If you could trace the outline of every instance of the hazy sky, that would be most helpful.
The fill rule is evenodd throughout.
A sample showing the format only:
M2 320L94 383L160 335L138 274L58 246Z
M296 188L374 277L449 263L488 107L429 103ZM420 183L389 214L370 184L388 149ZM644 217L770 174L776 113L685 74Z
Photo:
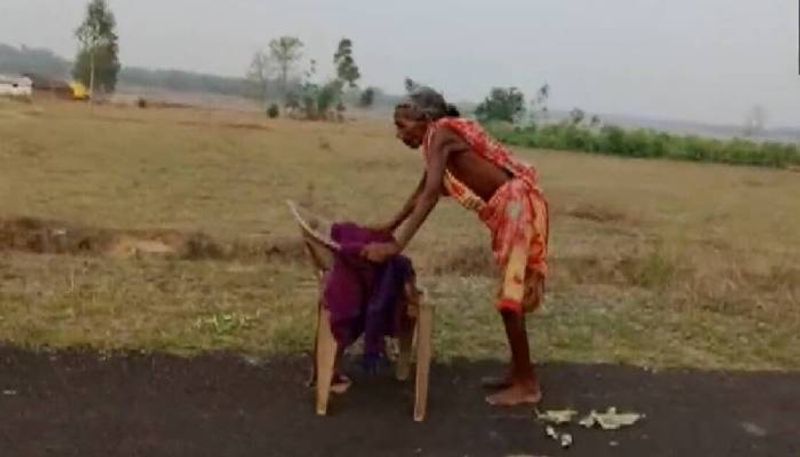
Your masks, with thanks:
M299 36L306 44L306 56L320 60L322 75L331 71L329 63L338 39L345 35L354 41L355 56L367 83L400 93L405 75L439 88L453 101L482 98L492 86L516 85L530 94L545 81L551 83L553 108L581 107L589 112L632 114L720 123L741 124L749 108L760 103L767 112L769 126L800 125L800 77L798 73L798 0L785 0L347 0L109 0L117 18L123 64L195 70L230 75L243 75L254 51L282 33ZM72 33L83 16L85 0L0 0L0 42L48 47L70 58L77 48Z

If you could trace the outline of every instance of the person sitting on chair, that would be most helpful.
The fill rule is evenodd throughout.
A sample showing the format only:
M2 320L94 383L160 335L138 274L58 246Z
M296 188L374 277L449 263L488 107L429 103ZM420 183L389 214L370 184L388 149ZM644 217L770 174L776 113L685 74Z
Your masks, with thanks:
M451 196L467 209L474 211L491 232L494 257L503 274L496 306L502 317L511 352L511 367L505 377L487 381L486 386L498 390L485 399L492 405L508 406L539 403L542 393L530 355L525 323L525 313L535 310L542 302L547 266L546 261L548 237L548 205L539 186L536 170L513 157L510 151L486 134L477 123L460 117L456 108L446 103L442 95L432 89L423 87L416 90L395 108L394 118L397 138L412 149L422 149L425 162L425 171L416 189L401 210L389 223L380 225L379 229L394 233L403 224L394 242L372 243L363 248L362 255L373 262L381 262L403 251L438 202L442 194Z

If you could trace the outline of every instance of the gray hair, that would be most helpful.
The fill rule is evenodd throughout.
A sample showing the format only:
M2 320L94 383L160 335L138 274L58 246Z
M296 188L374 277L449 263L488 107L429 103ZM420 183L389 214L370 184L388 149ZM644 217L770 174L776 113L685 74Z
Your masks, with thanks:
M403 101L396 106L396 111L402 109L411 111L413 118L420 119L426 118L432 120L437 120L444 117L458 117L460 114L458 110L454 105L447 103L443 96L435 90L429 87L422 86L416 88L410 93L406 97Z

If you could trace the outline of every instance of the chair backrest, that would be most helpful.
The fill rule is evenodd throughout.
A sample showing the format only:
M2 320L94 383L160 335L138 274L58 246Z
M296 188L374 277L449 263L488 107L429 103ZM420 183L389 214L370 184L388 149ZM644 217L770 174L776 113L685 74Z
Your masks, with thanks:
M291 200L286 202L292 214L300 228L304 243L318 275L321 276L327 271L331 269L334 261L334 253L339 249L339 245L330 238L331 222L304 209Z

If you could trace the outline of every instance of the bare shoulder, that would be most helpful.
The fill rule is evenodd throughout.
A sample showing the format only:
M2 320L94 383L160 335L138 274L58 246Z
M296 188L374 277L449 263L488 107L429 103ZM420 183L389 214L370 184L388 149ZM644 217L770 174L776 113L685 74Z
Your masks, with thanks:
M445 152L457 152L469 149L469 146L465 140L454 130L445 124L438 128L433 133L431 140L431 146L434 151Z

